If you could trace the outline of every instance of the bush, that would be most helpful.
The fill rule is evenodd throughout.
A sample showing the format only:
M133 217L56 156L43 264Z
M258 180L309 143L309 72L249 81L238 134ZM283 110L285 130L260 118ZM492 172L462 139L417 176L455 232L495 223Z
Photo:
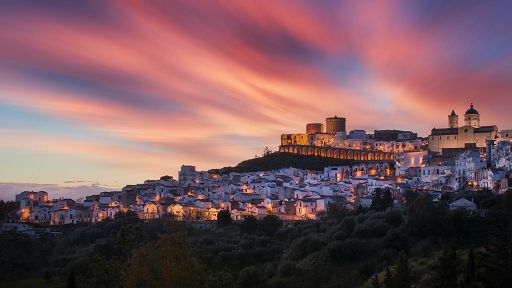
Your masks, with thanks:
M238 282L239 286L245 288L256 287L260 286L262 279L262 274L259 268L255 266L251 266L243 269L239 272Z
M386 235L388 231L392 228L392 226L385 222L381 220L369 221L369 220L365 222L365 223L357 225L356 228L353 233L354 237L363 238L382 237Z
M279 267L278 270L279 275L284 278L290 277L291 276L295 273L296 269L296 264L295 262L287 261L283 261Z
M249 215L250 216L246 216L240 225L240 232L243 234L252 234L256 232L258 227L258 222L255 216Z
M327 247L328 254L331 259L338 262L349 260L349 261L353 261L361 257L366 254L370 247L363 241L356 239L349 239L343 242L337 241L331 242Z
M394 209L390 210L386 214L386 222L391 225L395 227L397 227L401 225L403 221L403 218L400 210Z
M309 254L317 251L321 249L325 244L321 239L316 236L307 235L301 238L299 238L292 242L287 252L284 256L285 259L293 261L297 261L302 259Z
M229 211L227 210L220 210L217 216L217 222L218 226L223 227L225 227L231 225L232 221L231 215Z
M260 221L258 226L259 228L260 233L267 236L273 236L279 229L282 225L282 221L276 216L272 215L267 215Z

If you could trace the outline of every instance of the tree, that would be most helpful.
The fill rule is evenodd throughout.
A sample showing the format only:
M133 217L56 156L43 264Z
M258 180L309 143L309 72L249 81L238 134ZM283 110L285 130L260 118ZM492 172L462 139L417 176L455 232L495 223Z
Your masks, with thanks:
M465 274L465 284L468 285L473 282L474 282L476 274L476 267L474 254L473 249L470 249L469 253L468 251L468 256L466 265Z
M498 201L498 205L491 210L490 216L491 226L489 230L490 238L490 244L487 248L493 259L491 275L490 277L493 285L497 287L505 287L512 282L512 189L510 189L500 197Z
M446 287L457 287L457 258L455 250L448 251L446 250L442 252L442 255L436 258L433 269L434 273L432 281L433 287L440 287L438 288Z
M192 254L188 241L182 233L172 234L162 235L158 241L154 243L149 243L138 249L134 252L129 269L123 282L125 288L148 287L152 288L161 287L177 287L184 288L207 287L207 275L204 268Z
M381 211L382 203L382 190L379 188L378 188L374 190L372 197L372 202L370 208L373 210L377 211Z
M378 278L378 274L376 274L372 277L371 282L371 288L380 288L381 286Z
M228 210L220 210L217 216L217 222L218 226L223 227L225 227L231 225L232 221L231 215Z
M263 157L267 156L273 153L272 152L272 151L267 145L264 149L262 156Z
M71 269L68 276L67 281L66 287L69 288L76 288L77 286L75 274L74 269Z
M383 190L379 188L376 188L372 196L372 203L370 208L373 210L378 211L383 211L392 206L393 202L393 197L391 193L390 189Z
M417 199L418 195L418 193L412 190L406 190L405 195L406 204L408 207Z
M394 287L394 279L393 274L390 268L388 266L385 271L385 275L383 283L385 288L390 288Z
M409 288L412 284L411 268L410 267L406 256L404 252L402 252L399 257L397 265L395 269L394 277L395 279L395 287L400 288Z
M260 287L262 280L262 270L255 266L251 266L243 269L239 272L238 281L239 287L249 288L254 287Z
M83 264L84 265L75 271L79 271L77 278L77 282L80 288L108 287L115 288L121 287L122 277L123 272L127 267L127 261L116 258L107 259L101 256L96 255L86 259Z
M246 216L240 225L240 232L243 234L252 234L257 231L258 225L258 223L257 218L251 215L247 215L249 216Z
M396 209L392 209L388 211L385 218L387 223L394 226L394 227L398 227L402 224L403 220L402 213L401 215L401 210Z
M259 231L264 235L268 236L272 236L281 228L282 224L282 222L277 216L273 215L267 215L262 219L258 225L259 227Z
M126 224L121 226L121 227L113 237L112 242L115 248L114 255L119 257L122 259L129 259L133 250L138 247L147 240L147 236L144 230L137 224Z
M114 217L115 220L122 220L133 223L138 222L140 220L136 212L135 212L131 210L127 210L126 212L120 211L115 214Z
M9 201L5 202L2 200L0 200L0 221L8 220L9 213L15 210L19 209L19 202Z
M441 210L434 205L431 196L427 194L421 194L408 209L407 218L407 225L410 232L419 236L429 236L438 234L443 225L442 224L442 218L443 214Z
M393 197L391 192L390 189L386 189L382 194L381 207L381 211L385 210L393 206Z

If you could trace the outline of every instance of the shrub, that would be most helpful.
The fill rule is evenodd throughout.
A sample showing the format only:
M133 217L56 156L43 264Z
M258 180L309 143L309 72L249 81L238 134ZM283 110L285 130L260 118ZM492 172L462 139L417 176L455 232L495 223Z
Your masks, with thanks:
M258 227L258 222L256 218L256 217L249 215L250 216L246 216L240 225L240 232L243 234L251 234L255 233Z
M282 225L282 221L276 216L272 215L267 215L260 221L258 225L260 233L267 236L273 236L279 229Z
M218 226L223 227L225 227L231 225L232 221L231 215L229 211L227 210L220 210L217 216L217 222Z

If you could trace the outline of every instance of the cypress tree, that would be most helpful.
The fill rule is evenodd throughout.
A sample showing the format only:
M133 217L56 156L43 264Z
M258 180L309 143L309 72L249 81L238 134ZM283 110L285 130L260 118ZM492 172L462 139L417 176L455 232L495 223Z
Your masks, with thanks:
M382 203L382 191L380 188L376 188L372 196L372 202L370 208L373 210L377 211L381 211L383 206Z
M76 288L77 286L76 280L75 273L73 268L71 268L70 272L67 279L67 283L66 287L69 288Z
M390 189L386 189L382 194L381 207L381 211L385 210L388 208L392 207L393 203L393 197L391 193Z
M476 270L476 266L475 261L473 249L470 249L469 254L468 252L468 257L466 265L465 276L465 283L468 284L472 283L475 279Z

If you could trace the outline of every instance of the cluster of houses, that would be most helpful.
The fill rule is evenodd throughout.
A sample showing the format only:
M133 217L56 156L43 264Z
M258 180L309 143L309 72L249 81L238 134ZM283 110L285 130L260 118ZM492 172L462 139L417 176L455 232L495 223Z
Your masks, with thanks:
M352 208L371 206L373 192L378 188L392 191L395 206L402 206L405 192L409 190L425 191L438 196L444 193L453 193L462 189L481 190L485 188L499 194L512 188L512 141L504 140L496 143L492 141L485 149L470 147L442 154L430 153L426 150L412 151L396 154L395 163L379 162L359 163L348 166L325 167L323 171L314 171L289 168L272 171L218 175L196 170L194 166L182 166L178 180L166 175L157 180L148 180L141 184L125 186L121 191L107 192L85 197L82 201L67 199L49 200L48 193L27 191L15 196L20 208L17 213L19 222L25 222L52 225L95 222L114 217L119 211L133 211L142 219L153 219L169 217L179 220L216 220L220 210L228 210L234 220L240 220L249 214L261 219L267 215L275 215L284 220L314 219L334 205ZM469 199L458 199L449 205L451 209L476 210L476 205Z
M17 217L19 221L49 225L56 225L95 222L114 217L120 211L133 211L142 219L155 219L170 216L178 220L216 220L220 210L228 210L234 220L242 220L245 216L250 215L261 218L271 214L286 220L314 219L321 213L325 213L330 205L351 205L357 196L366 196L378 187L392 188L394 181L389 163L361 163L354 166L328 167L321 171L311 171L292 168L252 173L232 173L225 175L210 174L204 171L196 171L194 166L182 166L178 181L169 176L164 176L157 180L147 180L142 184L125 186L121 191L103 192L98 195L87 196L83 201L75 201L71 199L61 199L49 200L47 192L42 191L38 192L26 191L15 196L20 206ZM368 189L361 189L363 182Z
M468 147L465 149L457 149L451 153L437 154L430 154L426 151L421 151L404 153L396 157L396 175L400 177L413 188L425 190L433 190L443 192L452 192L464 189L482 190L486 189L498 193L503 193L512 187L511 175L512 167L512 142L509 140L503 140L496 143L492 140L485 149L473 147Z

